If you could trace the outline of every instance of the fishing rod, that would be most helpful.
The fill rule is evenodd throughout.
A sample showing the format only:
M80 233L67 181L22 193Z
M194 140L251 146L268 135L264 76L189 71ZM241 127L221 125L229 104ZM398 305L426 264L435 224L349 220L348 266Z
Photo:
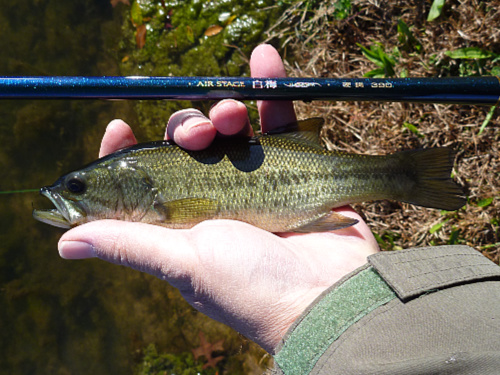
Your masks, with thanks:
M495 76L481 77L423 78L259 78L237 77L156 77L134 76L127 77L117 76L90 77L78 76L29 76L15 77L5 76L0 78L0 99L138 99L201 100L218 100L228 98L240 100L297 100L372 101L494 105L500 102L500 78Z

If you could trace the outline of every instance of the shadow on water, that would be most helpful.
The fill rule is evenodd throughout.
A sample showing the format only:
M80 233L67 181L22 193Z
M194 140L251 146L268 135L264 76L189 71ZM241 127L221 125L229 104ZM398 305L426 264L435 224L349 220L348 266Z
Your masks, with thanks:
M188 353L199 344L199 333L203 332L211 342L224 339L223 373L251 373L250 368L259 373L259 363L263 358L263 352L228 328L205 317L186 304L176 289L148 275L96 260L62 261L57 252L57 242L62 230L34 221L31 216L32 206L47 207L51 204L36 193L0 195L0 365L0 374L131 374L142 358L143 351L151 343L164 353ZM129 21L130 8L121 2L113 9L108 0L57 1L53 0L15 1L0 0L0 75L124 75L135 72L166 74L150 62L158 58L149 48L136 52L134 30ZM157 133L134 124L157 121L161 130L168 115L184 103L174 105L169 111L148 112L152 107L163 108L159 103L108 102L101 101L0 101L0 191L35 188L50 184L63 174L96 158L100 140L107 124L112 118L122 118L133 126L140 137ZM207 25L178 21L177 36L172 33L178 51L181 43L198 44ZM246 54L257 44L259 36L243 33L245 27L256 28L247 16L240 16L247 24L235 23L232 31L235 43L245 34L254 39L245 41ZM246 73L241 57L224 69L205 72L213 75ZM217 2L207 2L206 9L198 7L205 2L194 1L198 16L212 7L226 18L220 22L227 26L227 13L216 7ZM148 17L154 21L160 19L161 25L168 33L173 17L171 9L163 9L163 18ZM203 46L193 45L189 52L197 60L206 53ZM169 43L172 36L161 31L157 43ZM228 46L218 50L238 56L242 51ZM206 65L197 63L191 75L199 74ZM213 22L210 18L198 17L206 23ZM165 8L170 2L155 2ZM253 5L248 0L237 4ZM232 6L227 0L224 6Z

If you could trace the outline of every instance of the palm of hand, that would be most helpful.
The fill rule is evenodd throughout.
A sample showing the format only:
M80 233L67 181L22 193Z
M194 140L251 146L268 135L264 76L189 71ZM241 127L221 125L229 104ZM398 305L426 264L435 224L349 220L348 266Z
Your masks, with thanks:
M192 275L186 279L169 280L174 286L178 287L186 300L200 311L213 318L231 326L240 332L256 332L255 337L248 337L257 341L270 352L299 314L322 292L351 271L366 263L366 257L377 250L377 244L363 220L356 226L328 233L295 234L291 233L276 235L244 223L235 221L215 220L202 223L191 230ZM360 219L356 214L347 209L342 209L344 214ZM267 332L267 337L262 337L262 332Z

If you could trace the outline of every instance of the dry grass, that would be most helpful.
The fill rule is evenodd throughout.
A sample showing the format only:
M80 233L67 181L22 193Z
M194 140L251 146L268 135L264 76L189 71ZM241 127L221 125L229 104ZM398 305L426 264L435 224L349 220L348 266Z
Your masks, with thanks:
M325 144L332 149L358 153L377 154L392 153L403 149L438 146L454 146L457 150L456 179L465 186L469 197L468 205L459 211L447 213L393 202L377 202L358 205L357 209L363 213L374 232L378 234L382 248L393 249L434 244L461 243L476 247L496 263L500 263L500 209L499 108L481 134L479 130L490 108L474 106L355 102L315 102L295 104L300 118L319 116L326 118ZM324 2L311 9L311 2L300 1L284 14L278 26L286 51L293 51L295 63L287 68L291 76L340 77L359 77L377 67L364 57L356 43L368 46L375 42L381 43L389 54L398 46L399 54L395 69L397 75L407 72L410 77L429 77L476 73L485 74L493 68L493 60L470 61L452 60L444 52L466 47L477 47L500 54L500 1L447 1L442 16L433 22L426 21L431 2L404 0L393 2L382 2L375 0L353 1L351 15L344 20L336 20L333 16L335 2ZM422 46L420 53L398 41L397 23L400 18L406 23ZM415 134L403 126L405 122L416 125L420 134ZM493 202L485 207L479 207L477 202L492 197ZM438 229L439 222L444 224Z

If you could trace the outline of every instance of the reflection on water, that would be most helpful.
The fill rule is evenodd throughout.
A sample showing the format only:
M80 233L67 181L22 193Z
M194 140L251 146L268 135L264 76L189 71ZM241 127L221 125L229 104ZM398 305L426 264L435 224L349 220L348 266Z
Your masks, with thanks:
M224 339L225 356L235 363L247 360L249 350L241 337L231 330L204 317L184 302L177 291L161 281L141 273L95 260L64 261L57 255L57 242L62 230L34 221L31 216L32 205L48 207L49 202L34 194L0 195L0 367L0 374L90 374L131 373L144 348L154 342L160 351L172 353L190 352L199 342L199 332L203 332L211 342ZM107 0L57 1L53 0L15 1L0 0L0 75L119 75L116 52L122 30L122 14L129 9L122 3L113 9ZM95 158L105 126L112 118L121 117L131 124L138 122L130 102L78 101L0 101L0 161L1 169L0 190L36 188L52 183L62 174ZM254 355L258 362L263 352Z

